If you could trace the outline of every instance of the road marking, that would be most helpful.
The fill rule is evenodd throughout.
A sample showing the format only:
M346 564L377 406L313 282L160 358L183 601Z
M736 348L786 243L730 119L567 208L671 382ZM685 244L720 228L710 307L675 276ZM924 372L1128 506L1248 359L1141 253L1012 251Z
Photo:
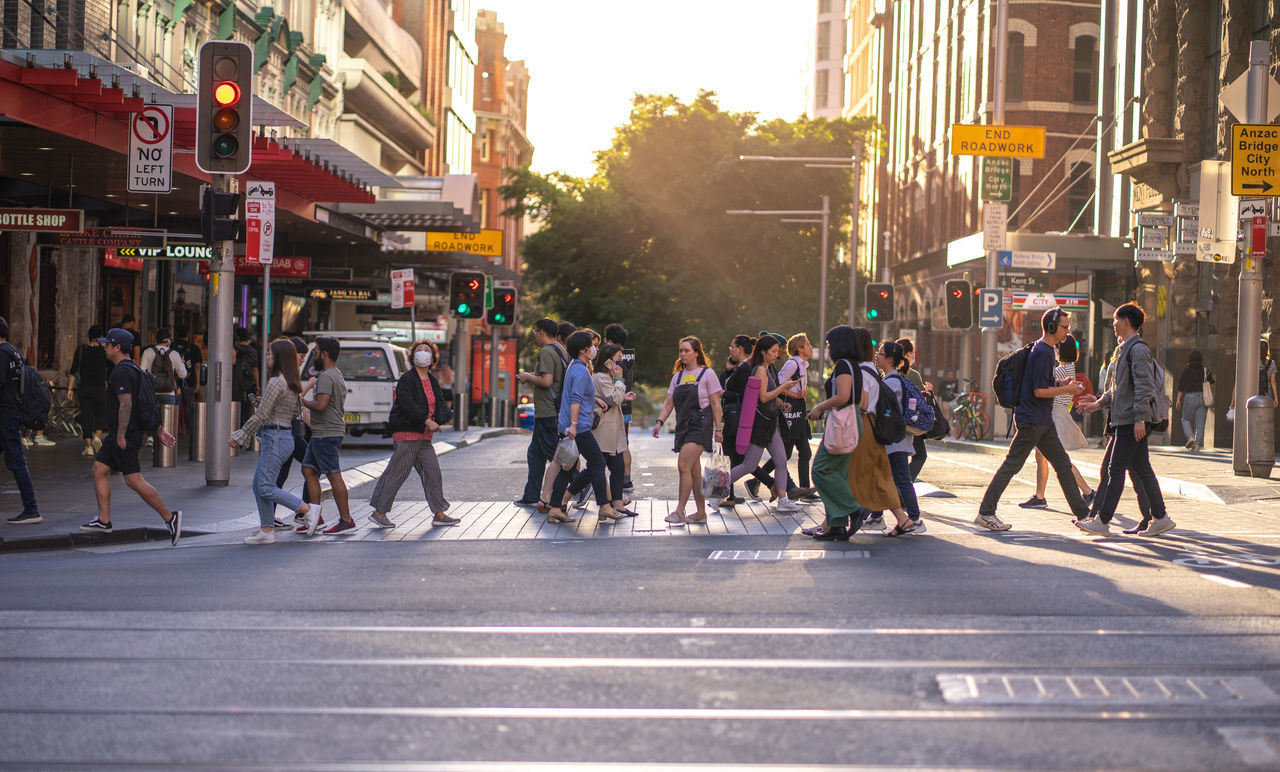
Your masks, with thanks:
M940 674L936 679L945 701L954 704L1012 704L1035 705L1114 704L1133 705L1196 704L1224 706L1273 704L1280 701L1280 697L1258 678L1250 676L1213 677L1164 675L1158 676L1070 675L976 675Z
M715 550L708 556L708 560L737 561L777 561L843 558L870 558L870 550L796 550L778 549L776 550Z
M1201 577L1206 580L1215 582L1231 588L1251 588L1252 585L1234 580L1229 578L1210 574L1201 574Z
M1216 728L1218 732L1239 755L1244 763L1251 766L1263 766L1273 768L1280 764L1280 734L1274 726L1232 726Z

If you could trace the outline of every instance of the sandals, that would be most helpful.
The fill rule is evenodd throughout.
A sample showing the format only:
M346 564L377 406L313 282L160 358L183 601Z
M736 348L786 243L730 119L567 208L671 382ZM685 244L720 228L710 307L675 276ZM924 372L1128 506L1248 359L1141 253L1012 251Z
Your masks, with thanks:
M830 528L821 530L813 534L814 539L820 541L848 541L852 535L845 526L835 526Z
M907 523L896 525L892 530L884 532L884 537L895 537L910 533L916 529L916 524L913 520L908 520Z
M539 499L536 506L537 512L543 514L547 514L550 510L550 506L548 502Z
M563 512L547 512L547 523L571 523L576 522L576 518L570 516Z

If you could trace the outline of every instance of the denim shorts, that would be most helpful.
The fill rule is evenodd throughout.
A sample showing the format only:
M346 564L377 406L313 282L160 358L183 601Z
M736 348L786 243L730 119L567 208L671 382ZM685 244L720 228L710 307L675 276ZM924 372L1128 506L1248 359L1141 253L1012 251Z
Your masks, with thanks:
M340 449L343 437L313 437L309 442L301 466L314 469L320 474L327 475L341 473L340 458Z

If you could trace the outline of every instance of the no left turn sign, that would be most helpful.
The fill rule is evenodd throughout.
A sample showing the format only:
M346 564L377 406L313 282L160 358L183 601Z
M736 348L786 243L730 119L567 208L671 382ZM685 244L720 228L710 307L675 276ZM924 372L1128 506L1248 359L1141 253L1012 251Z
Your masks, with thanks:
M144 108L142 112L133 114L132 127L133 136L141 143L152 145L165 141L169 136L171 121L172 108L168 106L161 106L153 105Z
M172 141L173 109L171 105L147 105L142 111L132 114L130 122L130 141L127 170L127 190L136 193L170 193L172 189Z

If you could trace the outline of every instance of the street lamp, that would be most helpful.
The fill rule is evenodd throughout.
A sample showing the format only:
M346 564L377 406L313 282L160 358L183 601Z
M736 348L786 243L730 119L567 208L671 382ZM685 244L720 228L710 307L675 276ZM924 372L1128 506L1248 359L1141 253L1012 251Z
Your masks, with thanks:
M726 214L733 215L777 216L784 218L782 222L820 222L822 230L821 243L820 304L819 312L820 316L818 336L819 341L818 350L820 373L825 366L826 300L830 202L830 197L825 195L822 198L822 208L818 210L726 210ZM820 220L793 218L810 218L820 216Z
M830 168L853 169L850 244L850 278L849 283L848 322L849 326L856 326L855 305L856 300L857 256L858 243L857 220L860 200L861 168L864 157L864 141L854 140L854 153L851 158L841 157L790 157L768 156L739 156L739 160L749 162L779 162L802 163L808 168ZM825 335L825 323L821 334ZM824 258L823 272L826 267Z

